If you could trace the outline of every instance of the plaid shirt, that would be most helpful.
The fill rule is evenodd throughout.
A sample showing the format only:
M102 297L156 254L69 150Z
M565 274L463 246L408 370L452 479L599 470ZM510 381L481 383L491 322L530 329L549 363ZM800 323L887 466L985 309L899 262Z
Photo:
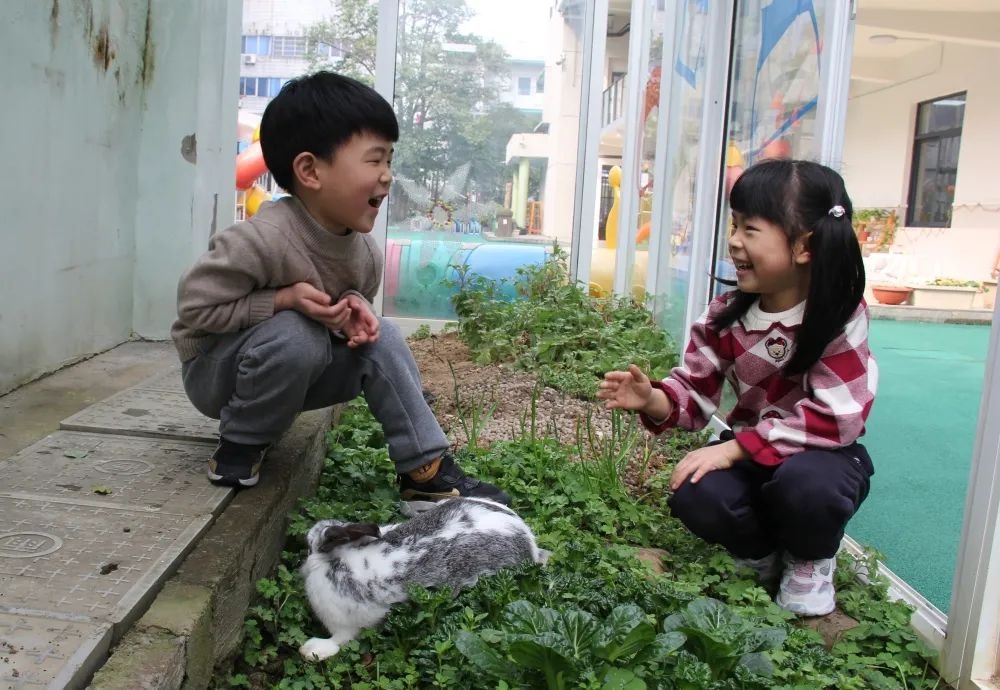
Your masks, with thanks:
M704 315L694 324L683 361L663 382L652 382L674 403L671 415L661 422L641 414L642 423L655 434L676 426L692 431L704 428L719 406L725 380L731 384L738 399L726 422L733 428L737 442L761 465L776 466L788 457L808 449L828 449L848 446L861 436L877 390L877 367L868 344L869 312L863 300L847 322L842 332L827 346L819 360L805 373L787 377L779 368L790 359L804 312L805 302L783 313L765 313L754 303L743 317L719 332L709 322L728 303L728 293L713 300Z

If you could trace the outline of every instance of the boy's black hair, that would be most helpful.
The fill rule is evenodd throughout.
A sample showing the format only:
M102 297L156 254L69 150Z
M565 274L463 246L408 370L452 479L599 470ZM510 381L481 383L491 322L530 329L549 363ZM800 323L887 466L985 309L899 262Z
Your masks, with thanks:
M782 369L789 375L805 372L818 361L826 347L840 332L862 299L865 285L865 271L859 244L852 226L853 207L841 175L829 168L814 162L795 160L767 160L751 166L738 178L730 193L730 209L747 217L761 218L782 228L788 237L789 247L802 238L810 253L810 282L803 320L796 341L795 353ZM759 296L736 289L729 303L712 321L714 328L725 328L741 317ZM836 206L843 206L844 214L839 218L829 212Z
M398 123L390 104L372 88L354 79L328 71L320 71L288 81L265 109L260 126L260 141L265 162L278 185L290 193L295 193L292 162L300 153L307 152L329 161L338 148L357 134L370 133L394 142L400 137Z

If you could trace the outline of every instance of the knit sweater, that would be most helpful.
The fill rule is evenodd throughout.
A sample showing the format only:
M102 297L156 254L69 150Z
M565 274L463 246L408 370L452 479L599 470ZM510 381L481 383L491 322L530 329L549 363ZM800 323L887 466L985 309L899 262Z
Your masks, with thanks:
M296 197L285 197L276 202L263 204L257 214L218 233L211 238L208 249L180 279L177 292L178 316L171 329L171 335L182 362L198 355L200 344L213 335L244 330L273 316L275 295L278 289L300 282L306 282L329 295L335 302L348 293L355 292L370 302L374 298L380 282L383 264L381 252L371 235L351 231L341 236L327 230L311 217Z
M848 446L861 436L877 390L877 367L868 344L869 313L863 300L838 335L829 343L816 363L804 373L787 377L780 368L791 358L804 312L805 302L782 313L765 313L755 302L743 316L725 329L715 329L709 321L728 303L729 292L713 300L707 310L695 324L682 362L663 382L652 382L674 403L671 415L661 422L642 415L643 424L656 434L675 426L690 430L702 429L718 408L726 380L733 387L737 400L726 421L733 428L737 442L761 465L776 466L788 457L808 449L830 449Z

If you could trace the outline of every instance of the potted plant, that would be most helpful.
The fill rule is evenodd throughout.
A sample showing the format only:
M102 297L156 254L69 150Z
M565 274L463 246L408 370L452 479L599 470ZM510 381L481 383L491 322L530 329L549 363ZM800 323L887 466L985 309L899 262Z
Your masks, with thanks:
M913 291L912 287L897 285L872 285L872 292L875 298L880 304L887 305L899 305L908 302Z
M924 285L913 287L913 304L918 307L940 309L952 309L965 310L973 308L976 294L982 290L982 284L978 281L953 278L938 278Z
M897 221L896 210L891 208L864 208L854 210L852 222L857 236L863 250L866 254L874 252L885 252L889 250L893 243L895 237Z

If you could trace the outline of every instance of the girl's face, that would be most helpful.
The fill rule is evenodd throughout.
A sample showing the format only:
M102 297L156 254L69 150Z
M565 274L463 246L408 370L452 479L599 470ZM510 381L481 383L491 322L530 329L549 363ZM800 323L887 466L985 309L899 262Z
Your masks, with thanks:
M791 308L807 298L809 286L809 255L806 238L800 239L790 247L787 236L780 226L760 218L733 212L733 221L728 244L730 255L735 265L737 276L737 286L741 291L760 295L760 306L765 312L780 312Z

